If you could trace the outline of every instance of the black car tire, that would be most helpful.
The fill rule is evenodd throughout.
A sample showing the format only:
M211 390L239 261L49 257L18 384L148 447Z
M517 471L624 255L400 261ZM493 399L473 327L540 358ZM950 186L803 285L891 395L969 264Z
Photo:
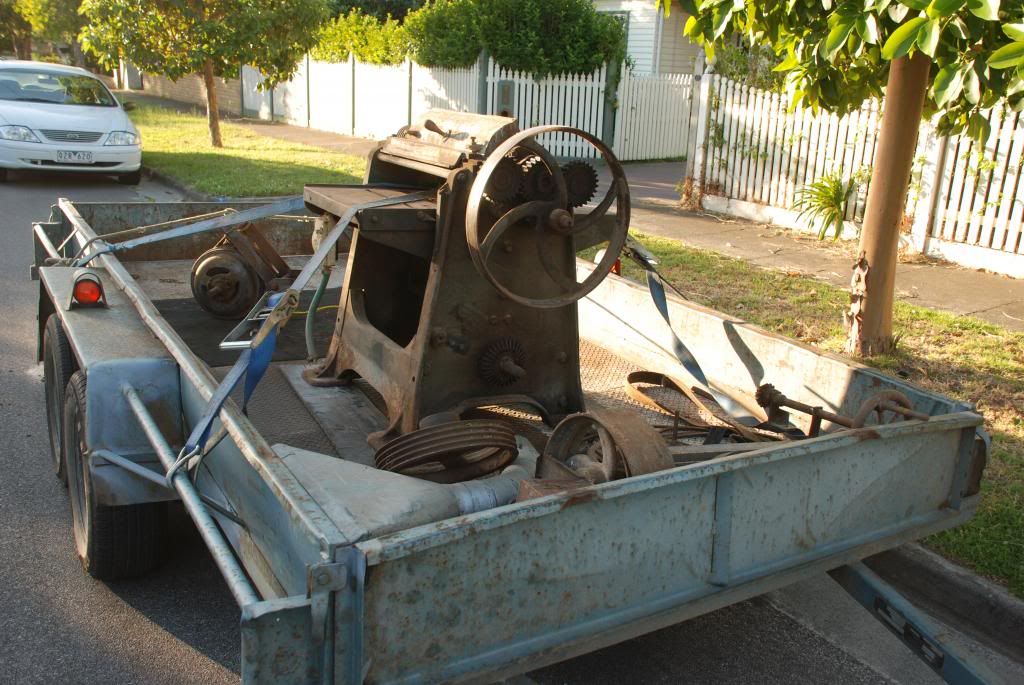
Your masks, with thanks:
M167 518L167 502L114 506L105 506L96 501L88 459L88 448L86 444L86 375L80 370L73 374L66 390L63 431L64 453L68 477L76 552L86 572L97 579L108 580L140 576L156 568L161 561Z
M72 375L76 369L76 362L68 339L60 319L55 313L47 319L44 329L43 339L44 388L45 392L47 421L54 471L59 480L67 487L67 476L64 464L62 439L63 427L63 415L65 400L65 391Z

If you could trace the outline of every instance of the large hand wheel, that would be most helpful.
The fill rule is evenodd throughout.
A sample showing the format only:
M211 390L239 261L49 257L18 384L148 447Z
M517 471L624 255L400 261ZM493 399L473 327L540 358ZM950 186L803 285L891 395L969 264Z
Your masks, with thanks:
M582 130L565 126L539 126L517 133L496 148L480 168L469 195L466 220L467 241L471 257L479 273L507 298L524 305L539 308L557 308L576 302L595 289L611 270L625 243L629 226L630 204L629 189L622 166L608 147L597 138ZM593 211L581 217L574 216L569 200L566 182L559 165L550 153L531 141L538 136L551 133L565 133L581 137L600 152L612 173L612 181L606 195ZM486 188L496 168L514 148L525 147L538 155L551 174L554 185L553 198L528 201L508 211L488 228L482 214ZM532 222L537 236L538 258L545 271L563 292L558 296L543 298L531 297L512 291L495 276L488 263L495 248L509 229L525 222ZM566 274L552 262L540 239L548 230L571 240L573 235L589 229L608 212L614 201L616 205L615 222L603 259L582 282L576 282L575 273Z

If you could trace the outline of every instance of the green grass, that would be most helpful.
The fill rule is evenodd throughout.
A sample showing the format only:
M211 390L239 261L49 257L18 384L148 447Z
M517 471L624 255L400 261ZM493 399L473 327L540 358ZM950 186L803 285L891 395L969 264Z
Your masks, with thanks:
M362 179L365 161L360 158L263 136L237 124L221 121L221 128L224 147L218 149L211 146L205 117L151 106L141 106L130 114L142 136L143 164L164 174L197 191L216 196L247 197L300 194L305 183L359 183Z
M867 364L944 395L976 403L985 416L987 427L993 435L993 447L984 476L981 504L977 515L965 526L927 538L926 545L1006 585L1016 595L1024 598L1024 335L966 316L957 316L898 301L894 315L894 328L901 337L894 353L860 360ZM696 302L831 352L842 353L845 337L841 314L850 301L845 290L805 277L760 269L739 260L714 253L685 247L672 240L640 235L639 239L661 259L663 275ZM624 264L626 276L638 277L640 271Z

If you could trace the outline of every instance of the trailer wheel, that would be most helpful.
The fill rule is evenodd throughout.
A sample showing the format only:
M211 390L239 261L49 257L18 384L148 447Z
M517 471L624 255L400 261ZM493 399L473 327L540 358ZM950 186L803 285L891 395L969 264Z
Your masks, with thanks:
M66 389L63 422L65 468L68 477L76 552L86 572L95 578L109 580L143 575L159 565L164 531L166 527L166 502L111 507L98 504L95 500L87 457L86 432L86 375L78 370L72 376Z
M64 464L61 435L63 430L62 423L65 389L76 367L69 341L58 316L54 314L47 319L44 330L43 345L44 380L48 429L54 470L59 480L67 487L67 476Z

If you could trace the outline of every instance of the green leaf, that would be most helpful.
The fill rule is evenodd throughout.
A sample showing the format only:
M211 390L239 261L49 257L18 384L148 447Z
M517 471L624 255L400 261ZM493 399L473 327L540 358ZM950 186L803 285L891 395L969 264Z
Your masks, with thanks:
M789 71L796 67L799 63L794 53L790 52L783 61L774 67L772 71L775 72L782 72Z
M963 85L963 73L962 68L955 64L951 64L941 68L934 80L932 88L932 96L937 106L941 108L948 102L954 100L960 95Z
M967 131L969 136L981 145L984 145L987 141L991 132L991 126L988 120L982 115L976 112L969 117Z
M908 7L899 3L891 5L888 9L888 14L893 21L898 23L902 21L909 11Z
M970 103L976 105L981 100L981 87L980 80L976 72L973 68L969 68L966 72L966 76L964 80L964 96Z
M860 36L866 43L873 44L877 44L878 40L878 31L877 22L873 14L866 14L857 18L856 23L857 30Z
M713 23L713 36L716 40L724 33L732 16L733 10L729 4L721 4L716 6L712 13Z
M911 19L897 28L886 41L881 50L883 58L892 60L906 55L915 44L922 25L928 21L926 18L918 16Z
M1003 32L1010 38L1015 41L1024 41L1024 24L1019 23L1015 24L1004 24L1002 27Z
M929 0L899 0L901 4L905 5L915 10L920 11L926 10L929 5Z
M1020 42L1015 42L1002 46L991 54L986 62L988 66L995 69L1004 69L1014 67L1021 63L1024 58L1024 43Z
M854 27L853 23L844 23L840 22L830 31L824 42L824 55L830 62L843 45Z
M934 0L928 5L927 12L930 17L944 17L952 15L962 8L967 0Z
M1000 0L967 0L968 9L971 13L980 18L985 20L994 21L998 19L998 13L1000 4Z
M951 32L958 38L962 40L968 38L967 28L963 21L958 17L953 17L947 25Z
M683 30L684 35L689 37L693 37L698 26L698 21L696 16L692 15L688 17Z
M917 40L917 44L921 51L930 57L934 57L939 40L940 28L939 22L933 19L928 21L922 27L919 32Z

